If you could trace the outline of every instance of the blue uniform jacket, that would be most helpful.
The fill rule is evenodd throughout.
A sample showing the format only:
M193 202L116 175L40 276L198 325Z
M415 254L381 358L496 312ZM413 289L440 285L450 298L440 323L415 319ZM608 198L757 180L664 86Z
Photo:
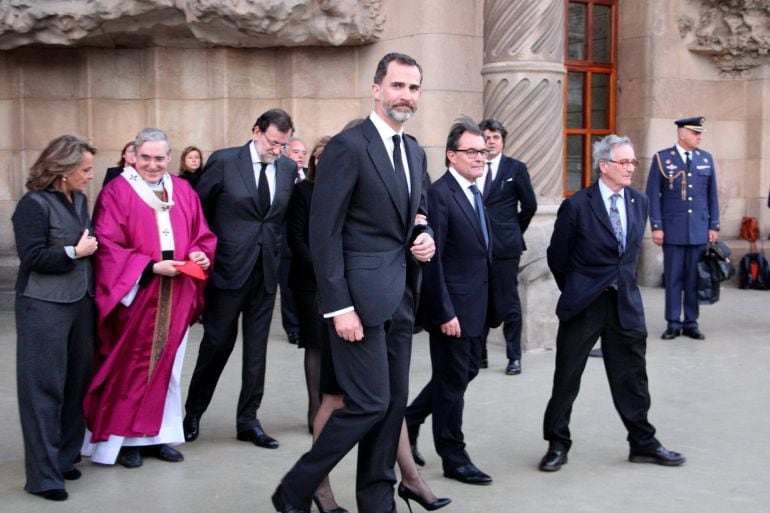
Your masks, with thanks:
M709 152L699 149L692 151L690 170L686 170L685 165L674 146L660 151L653 156L648 178L646 191L649 198L650 222L652 230L664 230L664 243L678 245L699 245L708 243L708 229L719 230L719 212L716 175L713 157Z

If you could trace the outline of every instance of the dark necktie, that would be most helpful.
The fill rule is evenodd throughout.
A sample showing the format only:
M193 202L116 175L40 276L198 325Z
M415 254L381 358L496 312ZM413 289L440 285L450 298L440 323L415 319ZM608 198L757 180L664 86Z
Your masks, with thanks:
M687 171L691 170L690 169L691 163L690 153L691 152L687 151L685 153L686 160L685 161L685 166Z
M487 174L484 185L483 190L483 198L486 199L489 195L490 189L491 191L492 173L491 162L487 162Z
M611 202L609 215L613 230L617 240L618 248L618 254L621 255L624 253L624 239L622 225L618 208L617 207L617 201L621 196L617 193L613 193L610 198Z
M270 192L266 173L267 163L261 163L261 168L258 183L258 203L260 214L264 217L270 209Z
M403 164L400 145L401 139L400 135L397 134L392 136L392 139L394 144L393 155L393 159L396 182L401 200L400 206L403 212L408 211L409 195L408 186L406 178L406 173Z
M475 209L478 216L486 248L490 247L489 246L489 235L486 220L485 212L484 208L483 199L480 192L478 188L475 184L471 184L470 189L474 196Z

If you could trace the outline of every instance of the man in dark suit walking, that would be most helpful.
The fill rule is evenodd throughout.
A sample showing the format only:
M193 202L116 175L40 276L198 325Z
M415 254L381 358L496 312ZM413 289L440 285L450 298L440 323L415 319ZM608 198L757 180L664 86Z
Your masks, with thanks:
M479 372L482 338L486 328L489 278L492 241L481 194L474 181L484 173L486 154L484 138L477 124L471 118L462 118L451 127L446 144L447 172L431 186L428 192L428 207L437 250L434 258L425 266L420 307L422 326L429 332L432 377L405 412L411 445L415 447L419 426L431 414L435 448L441 458L445 476L469 484L489 484L493 479L474 465L466 451L462 423L465 392L469 383Z
M521 374L521 350L522 314L518 288L518 271L521 254L526 248L523 235L537 209L537 203L526 165L522 162L502 154L508 132L501 123L493 119L485 119L479 125L483 132L488 153L484 174L476 183L483 192L484 202L491 226L492 252L491 285L495 312L492 318L502 320L508 362L505 372L509 375ZM487 358L486 342L488 329L484 335L482 345L482 365L486 364Z
M335 136L326 147L318 169L310 215L310 245L318 283L320 310L330 321L330 345L335 372L344 394L344 407L333 413L313 446L284 477L272 498L275 508L282 513L308 511L312 495L326 474L358 443L357 498L358 510L367 513L390 513L396 511L393 495L395 455L408 394L408 377L414 316L420 272L418 264L432 258L435 248L429 227L415 222L418 213L426 214L427 177L425 154L412 138L403 134L403 123L415 113L421 89L422 70L415 60L405 54L391 53L380 59L373 81L374 112L362 123Z
M253 139L243 146L218 150L211 155L207 162L197 189L206 218L218 241L213 268L206 291L203 320L204 332L185 407L184 431L186 440L193 441L198 437L200 418L209 405L217 383L236 341L239 315L243 314L243 360L242 385L237 407L236 424L237 438L265 448L278 448L278 441L266 434L256 416L264 391L267 341L275 299L281 253L280 231L297 175L296 162L279 155L294 130L290 115L279 109L273 109L261 114L252 130Z
M670 341L681 334L697 340L706 339L698 326L699 307L697 297L697 262L702 259L708 242L716 242L719 234L719 212L715 164L711 154L699 148L705 119L701 116L677 120L677 144L656 153L652 160L647 183L647 192L650 202L650 218L652 239L655 244L662 245L664 256L665 312L667 328L660 338Z
M664 448L655 437L655 428L646 420L650 404L645 356L647 336L642 298L637 284L636 271L648 208L647 196L629 187L637 162L630 139L610 134L593 145L593 164L600 177L595 183L566 199L559 209L547 255L549 266L561 293L556 310L559 322L556 344L556 361L551 398L546 409L543 428L549 447L539 466L542 471L558 471L566 462L571 443L569 422L573 404L579 391L580 381L590 351L600 336L604 362L614 404L627 430L630 447L629 461L675 466L686 462L683 455Z

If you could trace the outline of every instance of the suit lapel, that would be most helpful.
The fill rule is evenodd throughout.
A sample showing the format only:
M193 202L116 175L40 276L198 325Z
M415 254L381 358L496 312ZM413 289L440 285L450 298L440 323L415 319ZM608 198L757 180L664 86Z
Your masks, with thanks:
M254 207L257 212L259 212L257 186L255 174L249 146L251 141L244 146L243 146L239 152L238 171L250 196Z
M409 210L406 218L407 225L412 224L408 221L414 219L419 207L422 192L421 190L423 178L422 175L422 164L415 158L419 153L417 144L409 137L405 136L403 140L409 167L410 183L410 191Z
M452 191L454 200L468 220L479 241L483 245L485 245L484 239L479 220L476 210L470 203L461 186L448 170L446 174L450 190Z
M374 125L369 118L362 125L362 133L368 142L367 151L374 167L376 171L382 180L395 207L402 218L402 222L406 223L406 213L402 206L403 202L398 200L399 195L395 177L395 173L392 162L378 133Z
M635 197L628 188L624 188L624 197L627 221L626 246L627 248L631 241L636 239L640 226L643 228L643 224L639 225L642 220L642 215L640 211L641 207L641 202L637 201Z
M608 231L615 240L615 234L600 191L598 181L591 185L588 191L590 205L592 210L601 223Z
M498 166L498 170L496 175L493 181L490 186L489 194L487 198L492 198L502 190L502 185L503 181L509 178L510 172L510 163L507 158L503 155Z

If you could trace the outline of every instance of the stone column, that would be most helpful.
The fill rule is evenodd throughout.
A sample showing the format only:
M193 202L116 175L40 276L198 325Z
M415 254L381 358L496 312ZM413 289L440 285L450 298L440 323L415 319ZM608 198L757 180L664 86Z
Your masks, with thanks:
M538 200L538 212L525 236L528 249L521 258L519 293L521 297L524 321L522 349L550 348L554 346L557 323L554 313L558 290L547 267L545 253L552 229L554 216L563 195L563 80L566 72L564 64L564 25L565 9L563 0L484 0L484 64L482 71L484 82L484 118L495 118L508 128L505 153L527 163ZM492 338L502 337L498 332Z

